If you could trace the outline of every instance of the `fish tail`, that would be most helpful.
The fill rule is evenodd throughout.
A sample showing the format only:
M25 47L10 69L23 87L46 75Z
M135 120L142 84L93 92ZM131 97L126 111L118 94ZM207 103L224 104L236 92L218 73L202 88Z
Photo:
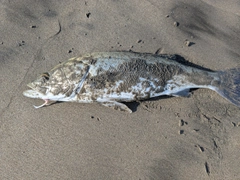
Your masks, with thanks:
M216 88L215 90L222 96L237 106L240 107L240 68L235 68L233 69L232 69L224 71L218 71L218 73L220 80L216 86Z

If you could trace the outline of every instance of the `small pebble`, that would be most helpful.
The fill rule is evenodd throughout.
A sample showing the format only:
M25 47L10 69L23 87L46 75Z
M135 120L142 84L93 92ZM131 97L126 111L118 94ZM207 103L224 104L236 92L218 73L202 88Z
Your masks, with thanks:
M236 124L237 123L232 122L231 123L235 128Z
M184 125L184 121L181 119L179 122L179 126L183 126Z
M187 40L186 39L185 44L187 47L188 47L194 44L194 43Z
M180 130L179 133L180 135L184 133L184 130Z
M86 12L86 17L89 18L91 14L89 11L87 14Z
M174 22L174 26L177 27L179 26L179 22Z

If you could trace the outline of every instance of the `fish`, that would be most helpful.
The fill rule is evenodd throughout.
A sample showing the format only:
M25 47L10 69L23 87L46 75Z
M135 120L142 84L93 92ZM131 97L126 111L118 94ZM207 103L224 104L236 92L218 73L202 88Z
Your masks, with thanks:
M240 68L235 68L223 71L214 71L193 66L187 64L182 62L176 61L175 55L171 55L163 54L159 55L147 53L127 52L96 52L85 54L79 57L72 58L65 62L59 64L49 71L41 74L38 78L27 85L30 89L23 92L24 96L32 98L39 98L44 100L43 105L33 107L38 108L43 107L51 104L50 101L60 101L84 103L91 103L96 102L108 107L118 110L125 111L130 113L133 111L123 102L128 102L144 100L151 98L165 95L169 96L184 97L189 97L190 93L190 89L201 88L207 88L212 90L235 105L240 107Z

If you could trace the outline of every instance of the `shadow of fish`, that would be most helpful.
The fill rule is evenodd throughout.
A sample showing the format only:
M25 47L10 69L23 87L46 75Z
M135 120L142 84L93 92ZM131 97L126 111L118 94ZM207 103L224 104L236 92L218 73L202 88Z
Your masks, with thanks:
M39 108L49 104L49 101L64 101L86 103L98 102L105 106L124 111L132 112L126 105L120 102L128 102L147 99L153 97L165 95L176 96L188 96L190 88L207 88L213 90L240 108L240 68L223 71L212 71L190 66L173 60L173 56L165 55L156 55L144 53L124 52L99 52L95 53L86 54L80 57L72 58L65 62L58 65L48 72L44 73L34 81L28 84L29 89L23 92L24 95L31 98L38 98L42 99L46 102L40 106L35 106L35 108Z

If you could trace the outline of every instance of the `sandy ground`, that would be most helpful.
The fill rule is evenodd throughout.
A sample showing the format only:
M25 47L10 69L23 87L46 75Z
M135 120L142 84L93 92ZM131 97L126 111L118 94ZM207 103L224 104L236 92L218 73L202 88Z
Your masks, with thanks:
M212 70L222 70L239 67L240 31L240 5L239 0L219 1L209 0L196 1L188 0L177 0L161 1L157 0L129 1L124 0L48 1L19 0L13 1L1 0L0 12L0 81L1 85L0 98L0 179L74 179L78 180L101 179L132 179L137 180L150 179L167 180L218 179L233 180L240 179L240 109L227 101L211 90L199 89L193 92L190 98L165 97L136 103L127 103L135 112L130 114L114 110L95 104L61 103L36 110L32 105L42 104L41 100L27 98L22 95L23 91L27 89L26 84L34 79L40 74L47 71L60 62L87 52L102 51L130 50L140 52L178 54L184 57L189 61ZM186 46L186 41L192 42L190 46Z

